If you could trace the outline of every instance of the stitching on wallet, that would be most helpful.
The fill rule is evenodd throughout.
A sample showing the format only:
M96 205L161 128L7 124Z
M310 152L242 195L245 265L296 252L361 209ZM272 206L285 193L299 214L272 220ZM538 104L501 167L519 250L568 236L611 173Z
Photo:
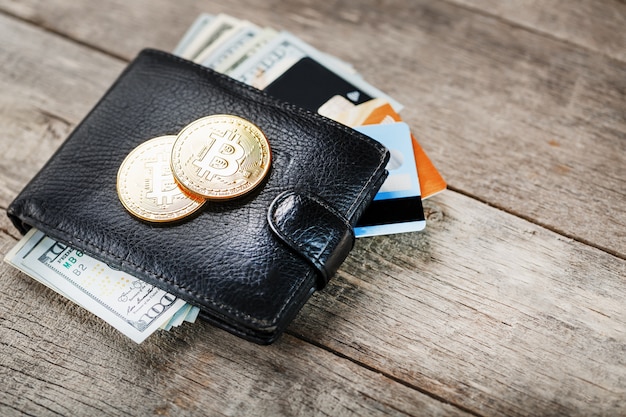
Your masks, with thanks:
M295 196L296 197L309 200L325 209L332 219L338 219L343 226L342 235L346 230L351 231L352 227L344 217L324 200L309 192L302 192L290 191L281 194L270 207L272 220L272 229L286 242L294 249L303 254L324 276L324 280L328 281L330 277L327 276L326 264L314 253L312 248L301 243L285 233L281 227L278 227L278 222L276 218L276 213L279 207L287 198ZM329 245L335 246L341 239L341 235L334 234L327 240L322 253L325 253Z
M299 252L305 255L308 260L319 270L323 273L325 269L323 264L317 256L314 256L312 249L300 243L284 232L283 228L275 226L274 230L282 239ZM277 206L273 206L272 215L274 223L278 226L278 222L276 220L276 212L279 208ZM286 198L290 195L284 195L281 199L281 204ZM327 242L325 248L328 246L329 242ZM294 192L289 194L295 194ZM309 196L306 197L310 198Z
M178 290L197 298L201 298L215 307L256 324L269 322L266 320L260 320L231 307L190 290L182 286L175 284L164 276L151 271L124 258L87 241L77 236L73 233L68 233L47 223L46 221L30 218L33 222L42 224L51 230L55 230L64 234L69 234L75 240L95 249L99 252L120 261L122 264L125 263L154 278L167 283ZM270 321L272 324L276 321L277 317L281 315L296 294L295 291L287 298L274 318ZM300 287L308 275L307 273L297 284L296 287ZM31 223L26 220L25 223Z

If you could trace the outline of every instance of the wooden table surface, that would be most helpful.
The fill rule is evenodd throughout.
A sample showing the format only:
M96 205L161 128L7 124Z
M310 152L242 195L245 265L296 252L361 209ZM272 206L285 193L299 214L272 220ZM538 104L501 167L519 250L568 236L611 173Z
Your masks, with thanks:
M139 50L148 46L170 51L200 12L227 13L259 24L287 30L318 48L353 64L366 80L405 105L402 115L448 183L450 189L425 201L428 222L425 232L362 239L327 288L314 295L278 343L265 347L246 342L202 322L153 335L138 346L103 322L5 264L0 265L0 415L66 416L307 415L350 416L397 415L510 416L626 416L626 2L619 0L517 0L408 0L323 2L310 0L268 1L139 0L135 1L0 0L0 211L0 255L4 255L21 237L4 214L9 203L59 146Z

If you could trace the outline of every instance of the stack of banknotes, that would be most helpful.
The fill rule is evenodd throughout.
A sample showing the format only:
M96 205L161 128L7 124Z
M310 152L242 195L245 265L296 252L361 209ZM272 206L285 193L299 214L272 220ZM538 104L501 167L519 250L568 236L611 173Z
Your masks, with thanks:
M392 152L388 168L390 174L362 221L356 226L355 235L359 237L418 231L426 227L421 201L445 189L445 182L399 115L402 105L365 81L352 65L316 49L289 33L257 25L225 14L214 15L202 14L186 32L172 53L219 72L355 129L383 143ZM32 228L5 257L5 261L101 318L139 344L158 329L168 330L185 322L195 322L199 309L172 295L123 272L116 270L80 251L55 240Z

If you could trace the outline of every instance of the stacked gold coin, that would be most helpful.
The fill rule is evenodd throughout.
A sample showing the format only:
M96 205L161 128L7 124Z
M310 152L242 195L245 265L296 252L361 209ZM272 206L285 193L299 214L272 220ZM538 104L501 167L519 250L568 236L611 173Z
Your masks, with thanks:
M243 118L230 115L213 115L196 120L185 127L178 135L162 136L146 141L130 152L121 165L117 177L118 195L124 207L133 215L143 220L153 222L165 222L179 220L195 212L208 200L223 200L241 196L255 189L268 174L271 161L270 147L266 137L258 127Z

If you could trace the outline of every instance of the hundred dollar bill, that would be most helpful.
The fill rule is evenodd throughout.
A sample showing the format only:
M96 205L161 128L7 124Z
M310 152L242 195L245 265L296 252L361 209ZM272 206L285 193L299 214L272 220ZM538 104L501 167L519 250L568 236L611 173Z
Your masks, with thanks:
M210 24L215 18L215 16L206 13L202 13L194 22L184 35L183 37L173 51L173 54L180 56L183 52L193 40L197 37L201 30Z
M213 69L219 72L229 75L234 71L238 69L240 65L244 65L247 60L276 36L277 36L278 32L271 28L264 28L256 34L241 47L217 64Z
M214 69L238 52L244 50L247 46L257 35L262 29L255 25L249 24L240 29L239 31L217 46L208 54L206 50L196 57L195 62L199 63L204 66Z
M220 14L214 17L206 26L201 28L180 53L181 57L191 60L193 60L205 49L216 43L221 42L240 28L245 22L233 17L224 14Z
M260 29L259 27L247 21L240 21L232 30L225 33L213 42L198 53L193 60L197 63L201 63L205 61L223 47L231 43L232 41L241 37L249 38L254 36Z
M22 271L33 278L93 313L139 344L160 327L169 328L182 322L188 317L193 321L197 315L197 309L171 294L121 271L116 270L78 250L48 237L42 232L33 227L5 257L5 261Z

